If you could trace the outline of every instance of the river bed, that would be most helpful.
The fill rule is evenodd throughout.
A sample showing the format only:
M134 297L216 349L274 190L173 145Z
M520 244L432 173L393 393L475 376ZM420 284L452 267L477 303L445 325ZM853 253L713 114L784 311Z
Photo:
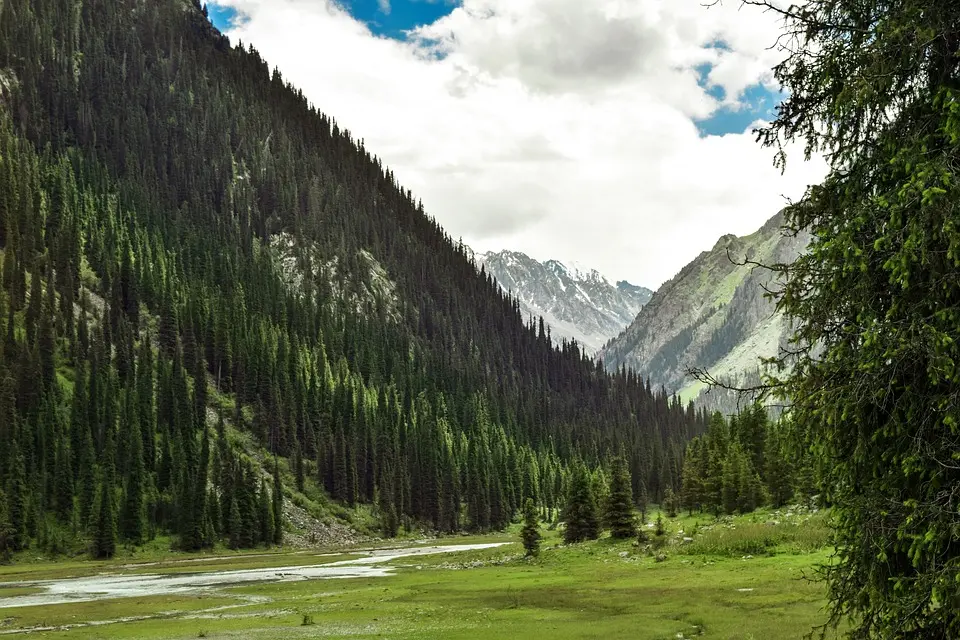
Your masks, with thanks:
M253 583L321 579L386 577L397 568L388 564L401 558L494 548L507 543L485 543L487 544L446 545L362 551L360 557L322 564L189 573L151 574L116 573L58 580L2 583L0 587L23 587L44 589L41 593L0 598L0 608L40 606L120 598L154 596L206 591L213 588Z

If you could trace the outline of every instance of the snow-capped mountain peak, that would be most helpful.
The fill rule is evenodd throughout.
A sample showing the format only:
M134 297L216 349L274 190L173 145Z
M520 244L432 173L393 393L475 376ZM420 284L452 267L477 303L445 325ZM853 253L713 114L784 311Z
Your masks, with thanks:
M521 252L505 250L497 252L477 253L474 259L478 266L483 265L502 287L516 297L525 313L532 316L542 316L555 337L575 338L588 353L594 353L631 323L652 294L650 290L621 281L614 285L600 272L573 261L548 260L541 262Z

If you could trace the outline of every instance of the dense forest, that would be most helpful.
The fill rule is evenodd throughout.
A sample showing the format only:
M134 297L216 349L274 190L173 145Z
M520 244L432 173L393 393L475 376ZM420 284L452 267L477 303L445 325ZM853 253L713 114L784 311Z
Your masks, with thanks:
M282 540L284 499L315 485L341 505L372 504L386 536L412 524L446 532L500 528L513 519L527 497L546 509L561 506L572 463L596 466L625 451L636 492L656 498L679 486L685 442L705 430L708 416L678 402L626 370L608 375L574 343L554 343L541 322L524 324L518 305L472 262L382 163L288 83L251 48L232 44L210 24L200 4L186 0L6 0L0 3L0 339L0 455L2 547L10 552L33 545L56 552L88 545L96 556L110 556L119 542L135 544L164 533L188 551L223 542L242 548Z
M687 447L682 474L681 492L675 496L668 496L664 503L672 518L680 507L693 511L721 514L747 513L766 505L778 508L795 502L806 504L817 491L817 464L808 447L792 428L788 418L772 422L768 407L756 404L727 419L719 412L713 413L706 433L691 440Z

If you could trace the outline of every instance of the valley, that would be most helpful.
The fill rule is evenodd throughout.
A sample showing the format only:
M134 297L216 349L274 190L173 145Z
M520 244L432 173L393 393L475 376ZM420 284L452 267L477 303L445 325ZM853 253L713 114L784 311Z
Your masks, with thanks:
M76 638L625 638L645 640L835 638L904 640L960 638L960 340L960 34L960 5L927 0L700 3L379 0L0 0L0 635ZM809 164L788 175L787 152Z
M70 571L92 571L103 577L79 579L152 583L156 572L185 583L202 581L204 575L222 575L224 584L162 595L143 592L129 598L35 606L14 606L38 595L10 595L9 581L0 586L4 634L42 633L44 637L95 638L295 637L464 638L539 636L566 638L636 638L643 640L709 637L722 638L797 638L819 622L824 599L821 586L806 579L819 563L828 561L822 520L817 515L784 509L717 521L711 516L683 516L668 521L669 541L658 551L606 538L582 545L562 546L554 532L548 532L539 559L525 559L514 529L501 534L450 541L441 554L435 546L405 546L378 557L360 549L245 555L184 563L169 559L144 565L119 561ZM63 569L36 564L15 570L25 590L55 572L63 577ZM349 575L337 580L307 580L308 569L297 567L328 567L327 571L367 569L367 575ZM228 580L242 563L244 574L275 574L261 583ZM9 580L11 573L0 566L0 580ZM219 574L205 573L225 566Z

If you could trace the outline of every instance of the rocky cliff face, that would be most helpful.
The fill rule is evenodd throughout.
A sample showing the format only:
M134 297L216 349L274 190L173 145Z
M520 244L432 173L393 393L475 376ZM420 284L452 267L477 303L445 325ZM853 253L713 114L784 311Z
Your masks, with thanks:
M703 252L656 292L631 325L603 348L599 354L610 371L624 364L672 392L678 392L686 399L696 399L703 387L686 373L691 368L706 368L713 376L738 379L755 374L761 357L774 356L788 333L784 318L776 312L772 301L765 297L766 290L777 286L772 271L752 263L769 264L793 262L809 243L809 235L791 236L782 231L782 217L779 213L756 232L746 237L723 236L710 251Z
M555 260L538 261L521 252L502 251L474 254L477 265L495 278L504 289L510 292L517 298L524 313L533 316L542 316L555 338L575 339L589 353L593 354L608 340L622 331L634 318L653 293L648 289L622 280L612 284L598 271Z

